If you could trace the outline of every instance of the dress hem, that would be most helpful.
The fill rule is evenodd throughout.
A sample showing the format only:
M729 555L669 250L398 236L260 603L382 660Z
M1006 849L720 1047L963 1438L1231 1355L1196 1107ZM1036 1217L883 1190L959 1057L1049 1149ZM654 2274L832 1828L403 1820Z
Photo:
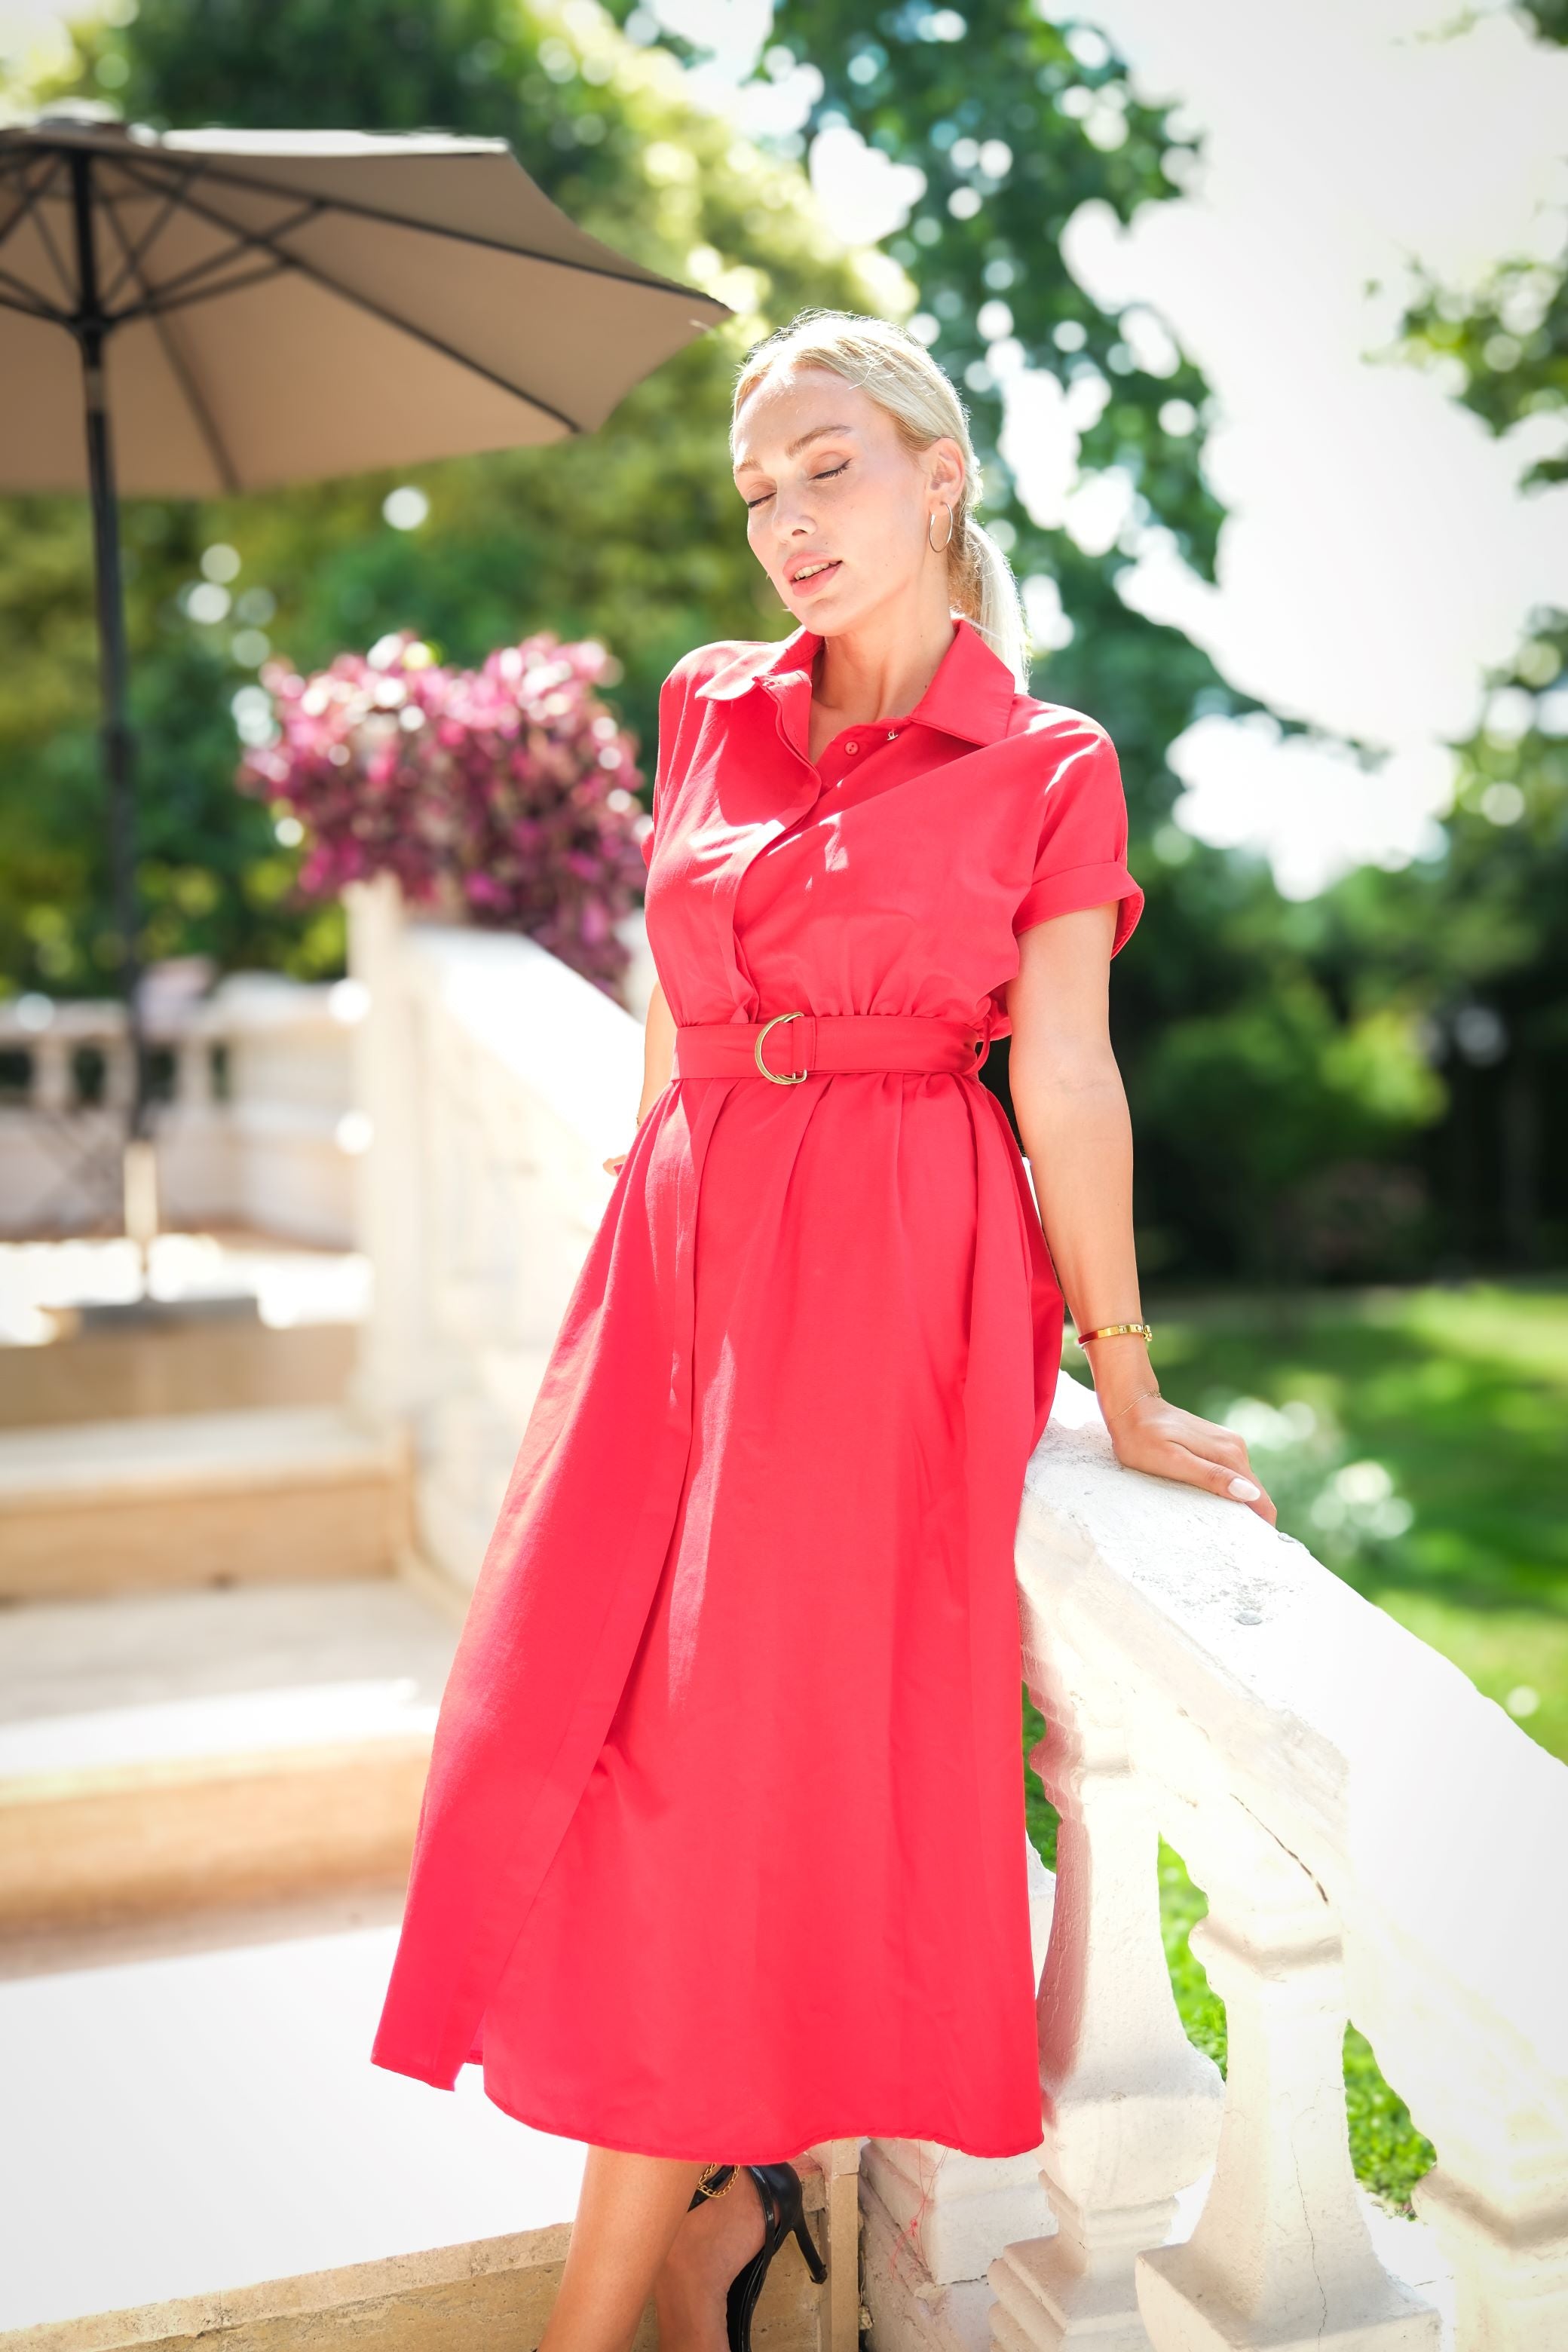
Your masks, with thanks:
M1043 2143L1043 2116L1041 2136L1023 2145L986 2146L948 2140L934 2131L910 2126L869 2132L839 2129L812 2132L794 2146L796 2156L835 2139L922 2140L959 2154L992 2160L1034 2153ZM681 2150L645 2146L634 2147L630 2143L543 2119L501 2099L487 2082L484 2085L485 2095L499 2110L526 2126L550 2136L620 2153L648 2156L671 2160L706 2163L716 2160L710 2152L699 2156ZM781 2160L772 2157L724 2158L724 2161L763 2163Z

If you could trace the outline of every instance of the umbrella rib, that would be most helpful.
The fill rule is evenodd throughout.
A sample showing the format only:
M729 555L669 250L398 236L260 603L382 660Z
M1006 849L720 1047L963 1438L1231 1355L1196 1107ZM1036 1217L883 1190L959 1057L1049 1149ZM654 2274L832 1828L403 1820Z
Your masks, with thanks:
M154 312L150 320L171 372L178 384L224 486L232 494L237 494L241 487L237 470L234 466L222 436L183 357L161 318ZM125 270L138 285L145 286L139 257L130 250L121 224L111 206L107 215L113 236L120 241Z
M53 174L53 167L51 163L39 175L37 184L25 185L0 233L0 247L5 243L32 210L44 188Z
M245 231L226 226L225 233L234 241L232 249L211 255L169 278L159 280L155 288L149 288L144 278L139 281L149 299L118 314L119 320L147 315L152 310L165 307L164 298L196 278L231 264L255 242ZM323 207L314 198L300 206L292 216L276 225L268 234L277 236L315 216ZM168 196L159 226L173 210L188 200L184 191L177 191ZM233 290L233 281L226 281L206 290L216 293ZM150 235L142 240L137 255L138 260L152 241ZM115 282L116 290L129 273L123 267Z
M0 307L47 322L64 326L71 325L71 315L63 310L41 300L33 288L6 269L0 268L0 283L14 286L27 299L16 300L0 293Z
M0 244L4 244L29 215L34 215L40 241L55 269L57 277L68 298L78 298L79 290L64 267L48 229L45 215L38 208L41 198L47 194L58 172L60 159L51 156L43 171L17 206L0 236ZM30 292L25 280L13 279ZM59 313L62 322L68 314Z
M335 279L315 264L271 245L269 234L236 229L221 214L213 215L206 206L187 195L185 199L191 209L260 249L274 254L280 264L297 270L314 283L421 342L556 421L574 435L584 429L574 418L438 336L392 311L361 291Z
M39 206L35 211L35 218L39 238L52 263L62 288L80 304L81 289L61 260L45 214ZM47 183L37 192L40 195L47 192Z
M121 288L178 207L181 194L176 188L166 193L162 208L155 213L150 225L124 258L118 271L104 292L103 303L106 310L110 308ZM113 204L116 199L104 197L106 208Z
M167 287L148 288L148 300L128 305L115 315L113 323L117 326L146 319L153 320L205 300L241 290L281 275L289 265L281 259L270 258L247 273L203 287L198 287L167 299ZM225 255L224 259L231 263L237 257Z
M716 299L659 275L617 270L592 261L571 258L464 229L449 228L441 224L368 205L334 194L317 200L326 208L377 222L459 242L645 289L678 294L689 299L711 302ZM241 173L229 172L204 158L201 167L208 180L242 189L251 194L295 194L292 190L275 189ZM138 169L188 169L163 154L142 152L134 160ZM124 168L131 168L130 159L123 159Z

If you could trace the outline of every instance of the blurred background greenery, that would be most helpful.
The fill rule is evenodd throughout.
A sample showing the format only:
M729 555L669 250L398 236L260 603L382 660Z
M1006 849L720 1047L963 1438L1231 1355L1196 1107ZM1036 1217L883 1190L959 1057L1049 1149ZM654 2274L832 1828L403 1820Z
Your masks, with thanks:
M1537 608L1510 660L1487 681L1514 717L1458 743L1458 791L1428 850L1395 871L1363 865L1310 899L1283 897L1263 856L1209 847L1176 824L1168 746L1198 717L1257 709L1192 642L1121 602L1117 549L1098 556L1031 519L1001 454L1003 395L985 362L999 302L1028 365L1068 379L1089 361L1109 389L1082 432L1082 464L1130 469L1142 504L1200 577L1212 580L1222 510L1202 465L1210 390L1188 358L1152 373L1067 268L1059 247L1071 215L1096 199L1121 219L1178 196L1193 151L1165 111L1141 104L1113 48L1068 33L1021 0L975 0L963 39L927 37L915 12L782 0L767 70L809 63L821 83L802 133L752 140L694 100L682 77L692 48L645 7L496 0L125 0L84 27L63 89L102 96L147 123L442 129L505 138L545 190L590 231L674 278L700 281L739 314L641 384L598 434L557 445L205 506L140 499L125 510L134 715L142 738L143 958L192 954L317 979L342 971L342 913L296 896L300 849L232 785L247 695L269 647L307 669L405 626L458 664L538 628L603 640L621 667L609 698L640 738L647 791L658 682L692 644L788 631L747 550L727 469L729 389L744 346L809 303L929 318L936 356L963 386L987 486L984 513L1033 586L1032 612L1065 617L1036 664L1034 691L1095 713L1119 746L1147 914L1114 987L1116 1033L1139 1135L1139 1243L1166 1388L1243 1430L1289 1528L1342 1575L1452 1658L1552 1752L1568 1759L1568 1554L1561 1463L1568 1373L1568 739L1558 728L1568 613ZM89 533L81 500L0 500L0 990L105 995L115 966L97 757ZM1518 332L1520 260L1477 291L1426 284L1405 318L1403 358L1463 362L1458 397L1493 436L1568 404L1568 301L1562 281ZM830 233L800 157L814 131L847 124L892 163L919 162L928 192L880 248L849 248ZM1397 2204L1430 2155L1354 2034L1346 2050L1358 2169ZM1223 2058L1223 2019L1184 1944L1202 1901L1165 1854L1166 1932L1188 2030ZM975 142L1005 140L1013 167L970 206ZM1521 12L1543 46L1568 38L1556 0ZM1120 115L1114 143L1082 134L1094 106ZM1036 1788L1033 1827L1048 1856L1054 1823ZM1005 1099L1005 1052L986 1067Z
M1003 300L1028 365L1066 376L1091 362L1110 389L1081 444L1085 467L1119 464L1197 573L1210 578L1221 511L1202 468L1206 386L1188 361L1149 373L1066 268L1059 239L1075 211L1098 199L1121 218L1175 195L1190 150L1129 92L1123 67L1015 0L985 0L962 42L922 37L911 20L800 0L777 11L769 66L808 58L823 87L807 124L847 122L893 163L919 160L928 194L882 251L837 245L788 141L744 140L682 88L682 43L644 11L490 0L277 0L269 6L145 0L83 30L71 83L151 123L442 128L507 138L547 192L594 232L672 276L700 277L740 314L643 383L598 434L554 446L211 505L132 500L126 514L135 707L142 740L144 957L193 953L320 977L342 969L340 912L301 903L267 808L237 798L234 701L270 644L305 668L403 625L463 664L538 626L603 639L623 667L617 702L650 761L658 682L687 646L720 635L786 633L742 536L725 458L729 386L743 343L809 302L926 314L937 323L936 355L963 387L986 479L986 520L1008 541L1019 575L1053 588L1072 634L1037 662L1035 690L1100 716L1120 748L1148 912L1116 985L1118 1036L1139 1128L1142 1260L1151 1281L1357 1281L1550 1270L1568 1255L1568 984L1561 910L1568 872L1568 739L1535 720L1568 653L1568 614L1538 612L1508 678L1523 709L1507 740L1484 731L1460 746L1460 792L1433 851L1396 873L1364 866L1310 900L1283 898L1262 857L1207 847L1174 824L1167 746L1198 716L1255 709L1185 637L1128 609L1113 584L1122 559L1034 524L998 452L1003 401L986 366L986 306ZM0 501L0 986L101 994L114 964L93 725L95 688L87 518L79 499ZM1433 287L1407 319L1410 353L1488 351L1463 395L1495 433L1565 393L1563 296L1527 338L1499 337L1508 268L1467 310ZM973 211L950 200L974 174L963 141L1000 131L1017 161ZM1125 132L1110 147L1084 137L1073 96L1117 100Z

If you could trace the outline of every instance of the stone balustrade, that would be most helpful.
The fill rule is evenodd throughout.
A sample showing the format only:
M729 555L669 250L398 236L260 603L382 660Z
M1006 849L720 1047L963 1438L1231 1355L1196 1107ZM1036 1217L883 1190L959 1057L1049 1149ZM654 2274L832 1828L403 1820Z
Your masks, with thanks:
M344 1248L353 1239L353 1155L363 1139L353 1105L350 1032L363 1008L363 992L353 982L310 984L258 971L228 975L209 994L153 1004L145 1023L157 1080L153 1111L161 1219L170 1228L243 1224L306 1243ZM115 1001L55 1000L34 992L0 1004L0 1234L32 1236L117 1229L121 1205L120 1152L133 1074L123 1007Z
M1041 2146L998 2165L916 2143L868 2140L859 2151L866 2288L876 2352L1058 2352L1437 2351L1435 2303L1386 2269L1351 2171L1342 2079L1343 2027L1352 2019L1438 2155L1415 2197L1452 2271L1456 2352L1563 2352L1568 2336L1568 1773L1444 1659L1242 1507L1121 1469L1087 1391L1064 1376L1052 1423L1029 1468L1017 1552L1026 1679L1049 1728L1032 1760L1062 1819L1055 1879L1029 1855L1040 1978ZM612 1181L600 1161L628 1143L641 1077L638 1023L530 941L408 921L387 884L351 891L352 968L372 1007L353 1035L355 1097L374 1139L358 1163L360 1235L375 1265L376 1304L363 1351L360 1402L414 1426L422 1544L452 1580L472 1584L542 1363ZM1156 1853L1163 1833L1209 1899L1192 1944L1227 2009L1226 2079L1183 2032L1162 1943Z
M1152 2352L1300 2352L1326 2345L1382 2352L1439 2345L1439 2312L1384 2268L1352 2176L1342 2084L1343 2029L1353 2019L1438 2156L1412 2199L1452 2273L1455 2352L1560 2352L1568 2336L1568 1773L1447 1661L1241 1507L1121 1470L1088 1392L1064 1380L1052 1425L1030 1467L1017 1547L1027 1682L1048 1729L1031 1759L1060 1816L1054 1916L1038 1998L1044 2122L1039 2179L1057 2227L1000 2245L986 2269L996 2352L1152 2347ZM1226 2078L1187 2042L1174 2008L1160 1929L1155 1857L1163 1833L1209 1900L1191 1943L1227 2011ZM1173 2232L1178 2198L1213 2168L1194 2228ZM941 2231L941 2173L923 2225Z

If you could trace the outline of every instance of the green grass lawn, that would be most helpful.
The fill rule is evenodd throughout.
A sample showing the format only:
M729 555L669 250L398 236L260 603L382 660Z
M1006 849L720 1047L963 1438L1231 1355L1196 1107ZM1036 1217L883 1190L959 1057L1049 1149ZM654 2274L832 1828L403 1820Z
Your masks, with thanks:
M1286 1528L1347 1581L1458 1664L1548 1750L1568 1761L1568 1286L1473 1285L1462 1287L1150 1303L1162 1389L1178 1403L1240 1428ZM1353 2026L1345 2034L1345 2078L1352 2160L1363 2184L1398 2212L1434 2154ZM1225 2069L1225 2011L1188 1946L1189 1929L1207 1906L1175 1853L1161 1842L1160 1872L1164 1939L1178 2007L1189 2036ZM1054 1865L1056 1815L1032 1774L1027 1775L1030 1832L1047 1864ZM1024 1698L1025 1747L1043 1737L1042 1719ZM1082 1359L1070 1348L1063 1360L1081 1378Z

